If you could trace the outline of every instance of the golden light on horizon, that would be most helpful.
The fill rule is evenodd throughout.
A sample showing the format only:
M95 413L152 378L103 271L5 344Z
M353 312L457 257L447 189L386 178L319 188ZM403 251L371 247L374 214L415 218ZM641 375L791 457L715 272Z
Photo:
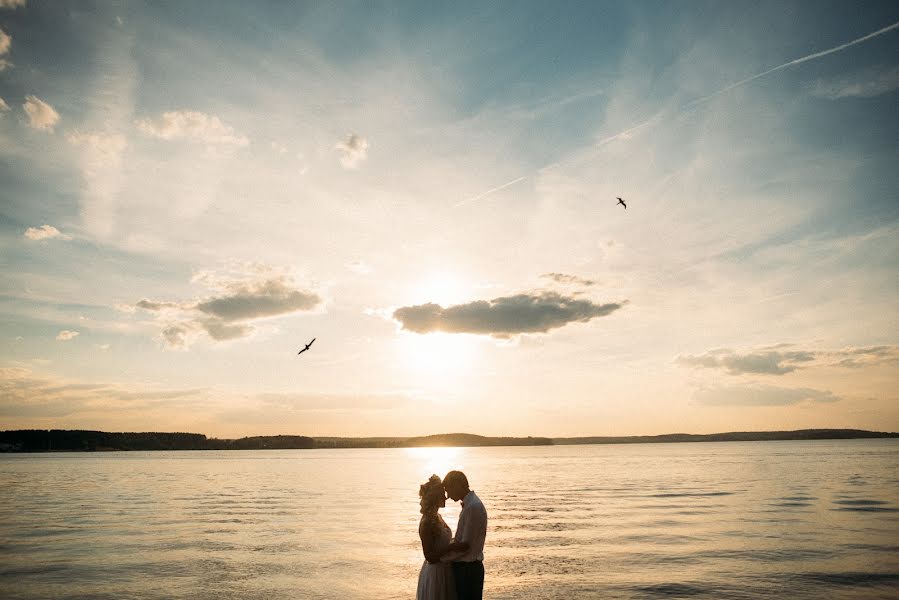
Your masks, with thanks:
M432 474L438 475L442 479L450 470L461 469L461 458L467 449L456 447L419 447L405 449L406 454L419 465L418 470L423 482Z

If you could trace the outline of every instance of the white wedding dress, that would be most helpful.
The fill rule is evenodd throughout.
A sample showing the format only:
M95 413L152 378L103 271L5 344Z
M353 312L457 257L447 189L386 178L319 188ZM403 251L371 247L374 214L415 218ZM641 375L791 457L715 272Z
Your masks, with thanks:
M421 568L418 581L416 600L456 600L455 588L451 566L450 562L429 563L426 559ZM438 551L442 551L451 543L452 533L448 525L438 516L440 526L438 539L436 544Z

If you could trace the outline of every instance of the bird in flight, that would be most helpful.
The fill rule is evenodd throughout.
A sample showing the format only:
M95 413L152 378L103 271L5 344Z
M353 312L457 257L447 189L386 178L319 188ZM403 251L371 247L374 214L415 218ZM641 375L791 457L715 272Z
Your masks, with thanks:
M618 203L616 203L622 205L626 210L627 206L626 204L621 197L617 197Z
M311 345L312 345L316 338L313 338L309 343L305 344L305 347L298 352L298 355L310 349Z

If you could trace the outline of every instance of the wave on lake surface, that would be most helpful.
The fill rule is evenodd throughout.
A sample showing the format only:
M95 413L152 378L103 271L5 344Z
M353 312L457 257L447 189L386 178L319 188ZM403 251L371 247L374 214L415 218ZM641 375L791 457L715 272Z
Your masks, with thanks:
M412 598L422 557L418 538L418 485L432 473L462 467L489 511L485 597L500 599L547 598L891 598L899 584L899 440L841 440L827 441L428 449L394 449L7 455L0 457L0 597L13 599L136 598ZM459 505L447 504L445 519L455 528Z

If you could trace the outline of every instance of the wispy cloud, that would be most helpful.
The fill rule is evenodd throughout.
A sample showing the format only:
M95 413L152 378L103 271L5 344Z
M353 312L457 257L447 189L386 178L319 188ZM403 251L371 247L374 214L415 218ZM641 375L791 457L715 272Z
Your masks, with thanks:
M66 138L69 143L79 148L78 158L85 183L84 196L82 202L82 213L87 228L93 233L106 236L113 231L118 194L121 186L121 168L123 160L123 154L127 146L127 140L121 133L97 131L86 132L74 130L67 133Z
M367 158L368 141L364 138L353 132L345 141L338 142L335 147L340 153L340 161L344 168L349 169L353 169L357 168L359 164Z
M694 396L695 401L700 404L710 406L784 406L795 405L806 402L811 403L836 403L842 399L830 391L802 387L798 388L789 388L758 384L750 384L743 386L716 387L698 390Z
M734 89L776 72L839 52L878 37L899 28L899 21L892 24L840 45L818 52L813 53L784 63L737 81L709 94L697 98L671 111L660 111L655 115L620 132L600 140L597 145L601 146L616 140L629 138L638 130L660 122L666 117L670 117L707 102Z
M20 7L24 7L26 4L26 0L0 0L0 9L14 9Z
M417 333L441 332L481 334L501 338L507 338L518 334L547 332L574 322L586 322L598 317L606 316L622 308L625 302L618 303L596 304L588 300L569 297L554 292L546 292L503 297L444 307L433 303L404 307L394 310L393 318L400 322L403 329Z
M818 80L811 90L812 95L830 99L855 98L870 98L891 92L899 87L899 66L887 69L881 68L868 70L850 77L827 80Z
M0 113L4 113L9 111L11 110L9 106L6 101L2 98L0 98Z
M677 357L677 362L686 367L717 369L722 370L732 375L755 374L784 375L800 369L822 366L856 368L899 361L899 346L877 346L831 350L784 350L789 344L741 353L728 349L716 349L701 355L687 355Z
M551 273L542 274L540 277L549 279L559 284L566 285L573 285L589 287L595 285L596 281L573 275L553 272Z
M28 118L29 125L33 128L44 131L52 132L54 127L60 121L60 116L52 106L33 95L27 95L23 108Z
M148 136L165 140L186 140L214 145L240 146L246 146L249 142L248 138L235 132L234 128L222 122L218 116L210 115L198 111L181 110L165 112L156 119L146 118L137 120L135 124L140 131Z
M62 330L56 335L56 340L61 341L69 341L81 334L77 331L67 330Z
M27 228L23 235L27 240L37 241L56 238L64 240L70 240L71 236L66 235L59 231L56 227L46 224L39 227L31 227Z
M199 389L162 389L145 386L124 386L119 384L75 381L38 375L26 368L2 367L0 371L0 416L17 419L56 419L69 416L92 416L101 420L109 419L114 413L126 413L132 416L135 411L169 405L180 405L189 400L194 408L204 391Z
M12 37L0 28L0 71L3 71L13 65L5 57L10 51L12 44Z

